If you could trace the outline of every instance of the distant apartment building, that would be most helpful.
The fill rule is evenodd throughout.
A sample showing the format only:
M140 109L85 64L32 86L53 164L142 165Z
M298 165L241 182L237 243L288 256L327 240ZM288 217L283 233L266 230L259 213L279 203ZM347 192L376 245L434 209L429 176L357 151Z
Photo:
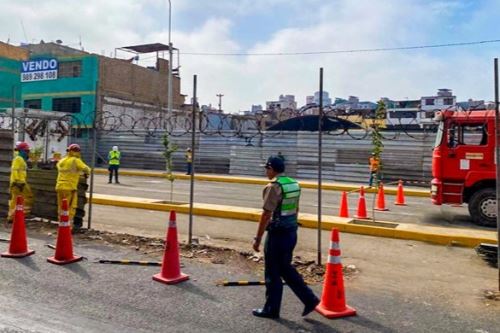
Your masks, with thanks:
M435 112L453 107L456 105L456 96L454 96L451 89L438 89L437 95L433 96L425 96L421 97L421 105L420 122L423 127L432 126L434 125L434 120Z
M297 108L297 104L295 100L295 96L293 95L280 95L278 100L276 101L267 101L266 104L266 109L269 110L274 110L281 109L279 110L289 109L296 110Z
M383 99L386 105L387 113L386 122L386 126L388 129L402 127L408 128L412 127L416 129L420 127L420 106L421 100L405 100L395 101L387 99Z
M331 108L338 111L342 111L345 113L358 113L369 114L377 108L377 104L372 102L366 101L360 101L358 97L354 96L349 96L347 100L338 98L336 98L335 103Z
M323 106L328 106L332 104L332 100L329 96L329 94L327 91L323 91L322 102L323 102ZM313 103L317 104L318 106L320 103L320 92L318 91L314 93L313 99Z

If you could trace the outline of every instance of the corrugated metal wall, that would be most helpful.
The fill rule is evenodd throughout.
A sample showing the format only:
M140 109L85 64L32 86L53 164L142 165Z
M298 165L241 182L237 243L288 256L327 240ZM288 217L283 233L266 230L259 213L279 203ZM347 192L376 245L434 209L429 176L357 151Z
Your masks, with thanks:
M263 136L256 133L249 133L251 140L233 136L233 132L225 132L215 135L198 134L197 139L197 148L195 162L197 172L243 175L263 176L262 165L269 155L280 152L285 156L288 175L304 179L313 179L317 177L318 141L316 132L295 132L267 133ZM384 132L384 149L382 156L384 180L391 181L402 179L427 184L431 178L432 150L435 134L429 133L413 133L409 135L397 132ZM368 177L368 159L372 149L371 138L363 132L350 131L350 135L323 135L323 176L325 180L366 182ZM156 133L153 137L145 131L135 131L133 135L129 132L112 132L101 135L98 141L98 154L104 158L113 145L118 145L123 154L122 166L128 168L166 170L163 156L162 133ZM178 145L179 149L174 155L174 170L185 171L184 150L190 145L191 139L189 134L179 132L171 135L171 141ZM85 139L77 139L86 152L90 151L90 142ZM87 162L91 155L85 154Z
M10 130L0 129L0 217L6 217L8 210L9 188L10 166L12 158L12 150L13 144L12 137L12 133Z

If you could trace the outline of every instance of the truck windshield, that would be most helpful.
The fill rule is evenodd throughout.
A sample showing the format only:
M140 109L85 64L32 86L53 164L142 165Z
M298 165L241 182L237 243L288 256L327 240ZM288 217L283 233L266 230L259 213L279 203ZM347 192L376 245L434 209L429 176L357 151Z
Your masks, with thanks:
M444 123L442 120L439 124L436 135L436 138L434 146L435 148L441 145L441 144L443 137L444 127Z

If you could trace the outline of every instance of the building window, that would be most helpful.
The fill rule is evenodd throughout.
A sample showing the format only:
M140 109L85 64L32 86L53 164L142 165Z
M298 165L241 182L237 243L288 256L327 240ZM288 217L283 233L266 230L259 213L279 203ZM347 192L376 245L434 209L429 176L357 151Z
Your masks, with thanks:
M24 103L24 108L33 109L41 109L42 103L41 99L34 99L30 100L25 100Z
M396 119L416 119L417 117L417 111L389 111L389 118Z
M445 105L453 105L453 98L444 98L443 103Z
M428 98L430 99L425 99L425 105L435 105L435 100L432 98Z
M82 63L79 59L78 61L73 61L61 62L59 63L58 76L59 78L76 77L80 77L81 75L81 69Z
M53 101L53 105L52 107L53 111L58 111L68 113L79 113L81 110L81 98L79 97L74 97L70 98L54 98Z

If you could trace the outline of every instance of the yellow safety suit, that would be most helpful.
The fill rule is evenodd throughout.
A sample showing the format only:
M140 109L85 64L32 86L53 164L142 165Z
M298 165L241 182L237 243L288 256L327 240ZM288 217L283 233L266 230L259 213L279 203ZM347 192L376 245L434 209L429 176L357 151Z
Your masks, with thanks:
M30 187L27 182L27 165L24 159L20 156L17 153L13 160L11 165L10 184L10 192L11 196L9 202L8 220L11 221L13 218L15 211L17 195L18 197L20 195L24 197L24 207L25 215L27 215L31 212L31 208L33 204L33 195Z
M58 207L58 216L60 216L62 211L62 202L64 198L68 200L70 224L73 225L73 219L75 215L78 204L78 196L77 191L80 175L82 172L86 175L90 175L90 168L81 160L79 152L74 152L70 151L66 156L57 163L58 176L55 189L57 193Z

